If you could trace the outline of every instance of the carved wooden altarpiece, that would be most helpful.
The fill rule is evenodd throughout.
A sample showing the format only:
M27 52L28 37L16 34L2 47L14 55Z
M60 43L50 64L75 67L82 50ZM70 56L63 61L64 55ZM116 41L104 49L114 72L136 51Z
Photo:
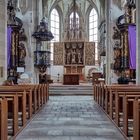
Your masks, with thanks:
M64 43L57 42L55 43L54 44L54 65L64 65L63 60L63 53Z
M84 47L85 45L85 65L95 65L95 43L93 42L85 42Z
M85 65L95 65L95 43L93 42L80 42L72 41L74 42L69 42L57 43L59 42L54 43L54 65L63 65L64 67L64 74L79 74L79 79L82 80L84 79L85 75L84 76L84 71Z
M64 64L65 74L77 74L79 75L79 79L82 80L83 78L83 74L82 74L84 66L84 42L65 42L64 49Z
M82 42L68 42L66 43L65 44L65 50L64 48L65 60L64 58L65 62L65 65L84 65L84 43Z

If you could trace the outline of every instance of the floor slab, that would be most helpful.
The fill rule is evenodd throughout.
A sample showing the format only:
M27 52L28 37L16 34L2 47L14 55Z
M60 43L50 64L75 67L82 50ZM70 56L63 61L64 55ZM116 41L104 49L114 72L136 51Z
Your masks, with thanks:
M118 130L112 123L104 113L99 109L97 104L93 101L93 97L91 96L51 96L49 101L45 106L34 118L26 128L17 136L16 140L124 140L124 138Z

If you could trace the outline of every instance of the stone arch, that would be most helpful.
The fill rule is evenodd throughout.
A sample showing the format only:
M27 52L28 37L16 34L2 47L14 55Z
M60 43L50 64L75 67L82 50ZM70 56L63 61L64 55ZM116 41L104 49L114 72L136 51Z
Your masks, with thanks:
M87 10L86 12L86 16L89 16L90 13L93 8L96 10L98 16L99 18L99 13L97 8L94 4L94 6L90 5Z
M99 13L97 8L96 5L90 5L87 10L86 13L85 17L86 17L85 21L86 21L85 25L88 27L86 27L87 31L88 34L89 30L88 32L89 23L89 17L90 13L93 8L96 10L98 16L99 18ZM99 21L99 19L97 20ZM99 23L100 22L98 22L98 23Z
M60 17L60 15L62 15L61 18L63 17L63 13L61 7L58 5L56 4L52 6L49 11L49 18L50 16L50 15L53 9L56 9Z
M96 5L93 1L89 0L86 0L90 3L91 3L88 7L85 14L86 19L85 17L86 24L85 22L87 33L88 33L89 17L90 13L93 8L96 10L98 17L100 16L98 7Z
M60 27L59 25L59 30L60 34L59 32L60 38L60 42L62 38L63 24L63 14L62 10L60 6L55 4L55 6L53 5L50 10L48 16L48 20L49 18L50 19L51 13L53 9L56 9L58 13L59 17L59 21ZM50 27L50 22L49 25ZM50 20L49 20L49 21L50 21Z
M79 7L77 3L76 5L76 9L75 9L77 14L78 14L79 17L82 17L82 12L80 8L80 5ZM74 6L71 2L71 4L68 11L66 15L67 16L69 17L70 15L73 11Z

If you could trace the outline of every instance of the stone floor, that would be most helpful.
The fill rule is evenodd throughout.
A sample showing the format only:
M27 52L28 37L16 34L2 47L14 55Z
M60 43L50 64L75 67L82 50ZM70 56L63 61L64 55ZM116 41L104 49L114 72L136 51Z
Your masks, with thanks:
M107 117L98 107L94 102L92 98L92 96L51 96L49 101L43 109L39 112L25 129L17 136L16 140L124 140L123 136L120 133L110 121Z

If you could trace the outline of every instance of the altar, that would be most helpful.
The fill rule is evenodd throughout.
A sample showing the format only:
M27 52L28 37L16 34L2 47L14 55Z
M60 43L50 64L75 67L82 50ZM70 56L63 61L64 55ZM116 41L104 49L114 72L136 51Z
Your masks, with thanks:
M66 85L79 85L79 74L64 74L63 79L63 84Z
M71 18L66 18L64 23L66 28L64 28L64 40L61 42L54 42L53 49L54 58L53 61L53 65L59 66L63 66L63 78L59 78L62 79L64 85L79 85L80 82L84 82L85 81L86 73L88 70L89 66L94 66L95 64L95 42L86 42L85 38L86 34L83 20L82 18L76 19L75 20L76 16L68 16Z

